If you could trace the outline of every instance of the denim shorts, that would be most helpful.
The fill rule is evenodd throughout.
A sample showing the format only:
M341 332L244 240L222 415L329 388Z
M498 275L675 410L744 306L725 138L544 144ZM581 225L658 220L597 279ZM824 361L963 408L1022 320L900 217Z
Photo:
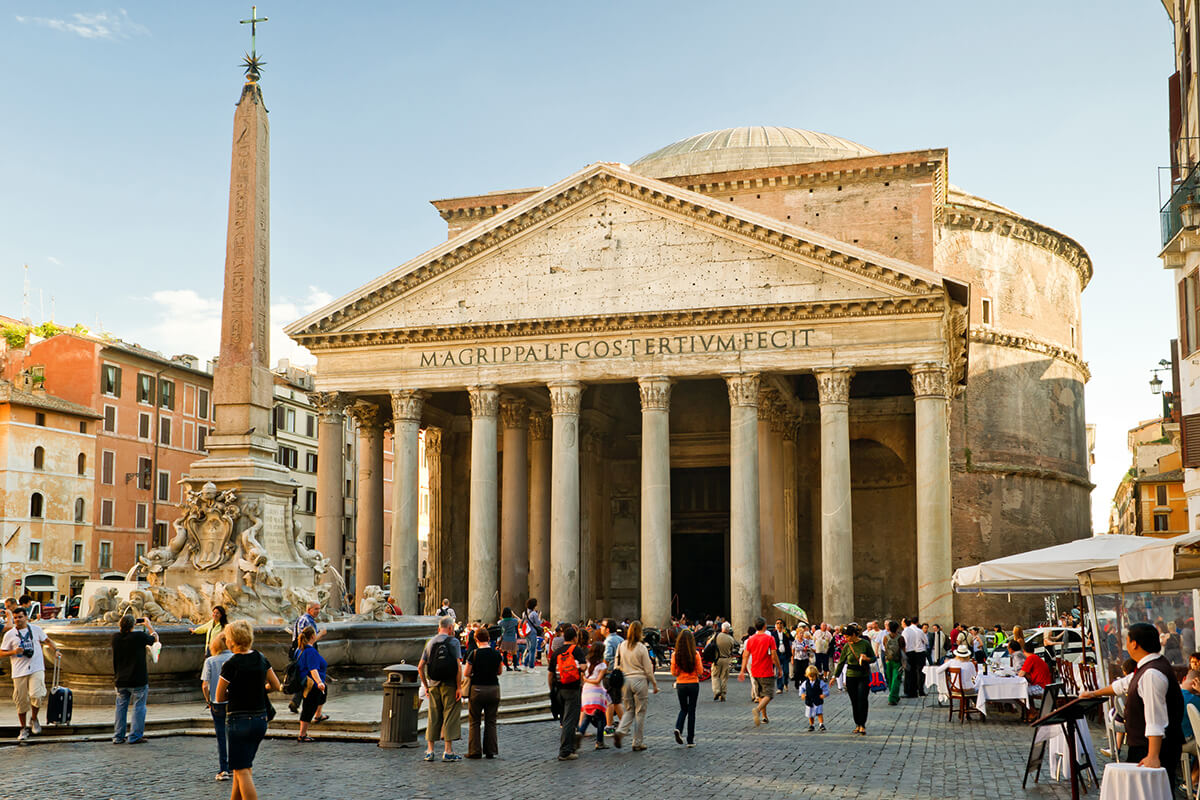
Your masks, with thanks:
M228 765L230 770L251 769L258 748L267 730L268 722L266 714L256 715L229 715L226 721L226 735L228 751Z

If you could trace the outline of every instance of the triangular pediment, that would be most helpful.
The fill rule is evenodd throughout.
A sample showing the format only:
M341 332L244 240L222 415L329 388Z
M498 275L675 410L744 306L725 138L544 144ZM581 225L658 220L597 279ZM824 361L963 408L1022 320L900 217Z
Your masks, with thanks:
M596 164L541 192L286 328L300 342L359 332L502 323L533 319L558 319L716 309L900 299L942 294L942 276L917 266L866 251L696 193L637 175L620 165Z

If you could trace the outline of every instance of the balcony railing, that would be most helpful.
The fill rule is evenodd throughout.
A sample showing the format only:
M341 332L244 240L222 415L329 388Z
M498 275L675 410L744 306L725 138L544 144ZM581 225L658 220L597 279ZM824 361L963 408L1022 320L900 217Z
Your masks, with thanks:
M1200 203L1200 165L1194 165L1189 171L1184 179L1176 185L1170 197L1160 210L1162 241L1164 247L1177 235L1184 226L1180 210L1183 205L1189 203Z

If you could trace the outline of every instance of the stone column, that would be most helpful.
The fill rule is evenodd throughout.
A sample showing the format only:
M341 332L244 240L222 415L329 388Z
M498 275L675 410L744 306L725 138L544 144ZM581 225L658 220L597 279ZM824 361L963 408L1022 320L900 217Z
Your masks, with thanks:
M917 587L919 618L944 625L952 623L953 601L951 582L951 497L948 414L949 376L944 364L924 363L911 367L915 404L916 514L917 530Z
M529 518L529 596L539 600L543 614L549 603L551 550L550 546L551 514L551 426L550 415L544 412L533 412L529 419L531 446L529 453L530 473Z
M497 470L497 429L500 392L496 386L473 386L468 388L472 416L471 441L468 591L468 620L484 620L489 624L499 617L499 572Z
M552 619L577 622L581 616L579 583L580 567L579 417L582 383L571 381L550 383L552 431L551 527L550 540L551 557L549 610Z
M744 631L761 612L762 597L759 552L759 494L757 412L759 377L755 372L726 375L731 410L730 429L730 461L731 483L730 508L730 553L731 619L735 631Z
M641 469L641 537L640 560L641 617L645 625L659 627L667 625L670 621L671 581L672 570L671 553L670 457L669 406L671 383L667 377L647 377L638 380L642 414Z
M317 548L340 573L343 568L343 556L345 505L344 501L345 425L344 410L348 400L344 395L334 392L310 393L309 398L319 415L318 432L318 480L315 539Z
M429 394L416 390L393 390L391 394L393 417L392 521L390 559L390 593L405 613L413 614L418 612L419 549L419 432L424 402Z
M849 391L852 372L847 367L816 371L820 407L820 429L822 588L822 618L832 623L843 624L852 620L854 612L854 577L849 440Z
M383 416L379 407L373 403L358 401L347 410L357 422L359 444L356 510L355 583L355 595L360 601L367 585L382 585L383 551L383 513L384 509L383 486Z
M773 444L774 436L771 429L771 420L774 413L777 394L774 389L760 387L757 408L757 434L759 489L759 551L762 593L761 606L765 611L774 602L778 602L777 573L780 567L776 544L779 533L779 522L778 515L781 505L775 494L779 464L776 460L777 451Z
M442 450L443 432L440 428L428 427L425 431L425 451L429 482L429 524L427 560L428 572L425 586L424 609L414 609L410 611L401 607L403 613L434 613L440 604L440 598L444 597L443 572L445 557L448 553L446 545L446 532L443 527L442 500Z
M500 605L518 609L528 596L529 557L528 478L527 438L528 410L525 402L517 398L506 397L501 400L501 416L503 424L503 463L500 542L501 546L501 560Z

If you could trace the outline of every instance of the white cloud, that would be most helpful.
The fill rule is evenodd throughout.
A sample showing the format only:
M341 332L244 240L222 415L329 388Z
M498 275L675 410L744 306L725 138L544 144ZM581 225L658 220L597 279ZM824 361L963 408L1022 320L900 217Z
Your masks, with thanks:
M169 356L188 353L207 361L219 354L222 304L220 298L203 297L192 289L159 290L143 300L150 305L153 322L145 328L134 331L112 331L117 335ZM315 359L307 349L296 344L283 333L283 326L327 304L332 298L331 294L311 285L303 298L280 297L270 305L270 357L272 366L285 357L298 366L315 364Z
M126 39L139 35L149 35L149 30L144 26L132 21L125 9L120 9L116 12L78 13L71 14L69 19L62 18L30 17L17 15L15 19L20 23L44 26L56 31L74 34L86 39L98 39L113 40Z
M60 266L63 264L58 258L51 256L47 256L46 259L53 264Z

